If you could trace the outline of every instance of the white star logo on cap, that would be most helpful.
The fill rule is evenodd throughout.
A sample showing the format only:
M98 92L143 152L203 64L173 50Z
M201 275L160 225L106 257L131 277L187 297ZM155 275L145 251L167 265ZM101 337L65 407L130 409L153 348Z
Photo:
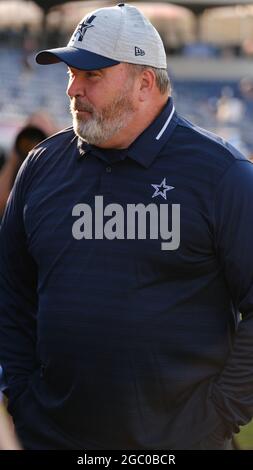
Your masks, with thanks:
M160 195L161 196L166 200L167 200L167 191L169 191L175 188L166 184L166 179L165 177L161 183L162 184L151 184L151 185L155 190L154 195L153 193L152 198L156 197Z

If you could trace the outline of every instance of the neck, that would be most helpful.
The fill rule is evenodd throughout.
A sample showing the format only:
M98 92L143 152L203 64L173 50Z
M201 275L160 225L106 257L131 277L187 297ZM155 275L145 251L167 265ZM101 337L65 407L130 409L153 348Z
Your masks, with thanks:
M128 148L137 138L156 118L162 111L166 104L169 96L165 96L158 102L150 104L149 102L148 106L144 106L136 112L127 127L122 129L110 139L96 146L101 148L122 149Z

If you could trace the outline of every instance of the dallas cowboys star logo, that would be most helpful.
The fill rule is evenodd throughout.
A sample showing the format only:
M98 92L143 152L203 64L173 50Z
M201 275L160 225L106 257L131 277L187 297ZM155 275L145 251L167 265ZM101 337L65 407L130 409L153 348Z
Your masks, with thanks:
M164 178L160 185L156 184L151 184L151 185L155 190L154 195L153 193L152 198L156 197L160 195L161 196L166 200L167 200L167 191L174 189L176 189L175 188L166 184L166 178Z
M77 41L82 41L85 34L88 29L95 26L91 24L97 16L93 15L87 19L87 21L82 21L84 22L80 23L75 33L75 39L79 40Z

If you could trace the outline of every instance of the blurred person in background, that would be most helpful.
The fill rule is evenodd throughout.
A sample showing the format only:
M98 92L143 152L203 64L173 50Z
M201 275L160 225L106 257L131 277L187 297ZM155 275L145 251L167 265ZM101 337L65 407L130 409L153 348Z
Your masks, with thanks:
M217 102L217 107L216 118L220 124L236 124L240 123L244 116L245 112L245 108L244 104L242 100L234 96L234 92L231 86L226 86L222 88L221 95Z
M39 143L57 131L57 128L48 114L42 111L38 111L30 116L26 123L17 134L11 151L0 171L0 219L2 217L6 204L8 198L17 174L20 167L30 151Z
M0 172L1 170L1 169L5 162L5 152L1 147L0 150Z
M253 167L240 153L222 139L192 124L176 113L173 103L164 47L156 30L136 7L120 4L115 7L99 9L82 18L67 47L40 52L36 60L42 64L63 62L68 66L69 80L67 92L70 99L73 126L46 140L32 151L20 170L4 215L0 235L0 358L8 385L9 405L20 441L26 449L230 449L232 435L253 416ZM129 222L125 216L132 207L140 225ZM148 234L143 235L147 214L152 218Z
M30 151L35 145L44 140L47 136L44 131L37 127L29 125L27 125L20 130L16 136L13 148L10 154L2 168L0 174L0 217L2 216L5 208L6 203L13 185L18 171L24 160L27 156Z

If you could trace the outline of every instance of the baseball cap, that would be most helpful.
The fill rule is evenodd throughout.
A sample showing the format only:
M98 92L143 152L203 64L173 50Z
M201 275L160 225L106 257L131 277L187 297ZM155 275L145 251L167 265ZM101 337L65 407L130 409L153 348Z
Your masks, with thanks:
M44 65L65 62L68 66L84 70L94 70L115 65L121 62L144 65L165 69L167 68L166 57L164 46L158 32L146 17L136 7L121 3L116 6L100 8L86 15L77 26L67 46L59 48L40 51L36 56L37 63Z

